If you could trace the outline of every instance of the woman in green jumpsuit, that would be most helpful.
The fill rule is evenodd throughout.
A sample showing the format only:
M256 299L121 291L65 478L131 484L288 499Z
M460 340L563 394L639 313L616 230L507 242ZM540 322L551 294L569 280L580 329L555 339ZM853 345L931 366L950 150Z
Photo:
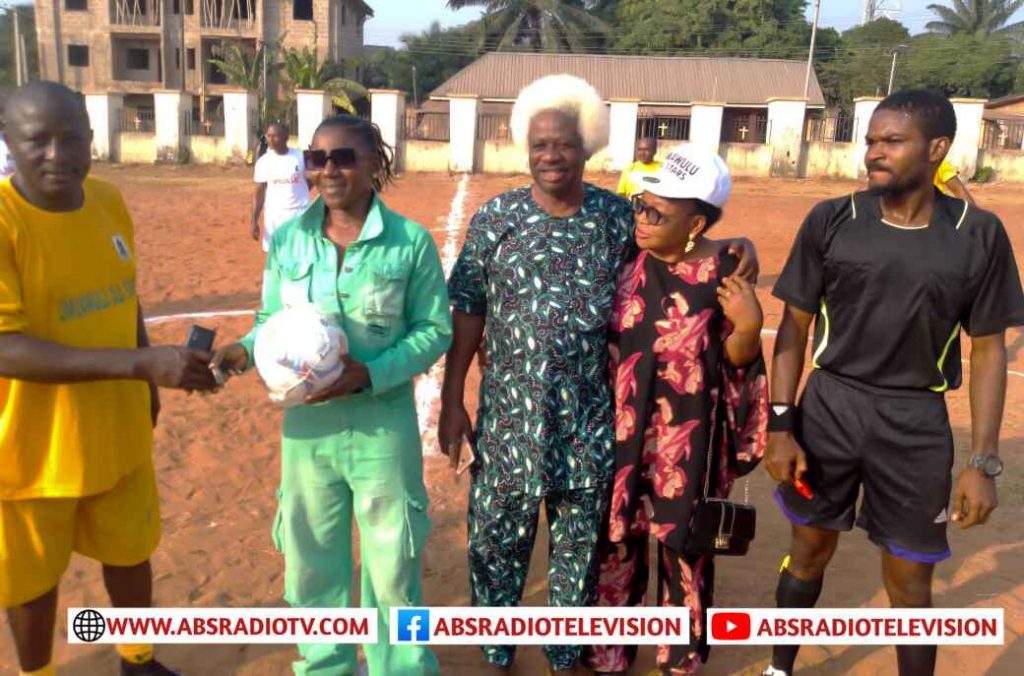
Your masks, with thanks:
M344 114L324 121L316 132L306 158L308 174L320 195L303 214L274 232L264 274L262 305L252 331L239 342L218 352L213 365L238 373L252 365L254 340L265 320L279 309L299 303L314 303L323 311L340 316L350 349L342 376L328 392L286 411L282 439L282 473L273 538L285 558L285 598L293 607L349 607L353 574L352 517L359 526L361 559L361 606L378 609L378 643L364 646L370 676L398 676L437 673L435 656L424 646L389 645L389 607L421 604L420 558L429 527L412 378L428 369L450 346L451 328L443 269L432 237L414 222L386 208L378 193L392 178L391 153L374 124ZM303 659L294 664L296 674L353 674L358 666L355 645L299 645Z

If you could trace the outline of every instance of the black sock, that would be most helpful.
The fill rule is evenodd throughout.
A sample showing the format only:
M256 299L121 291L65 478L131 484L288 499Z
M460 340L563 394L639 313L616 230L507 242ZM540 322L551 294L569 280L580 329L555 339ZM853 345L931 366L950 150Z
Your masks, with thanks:
M899 676L930 676L934 674L937 650L935 645L896 645Z
M786 567L780 573L776 594L776 603L778 608L813 608L819 598L823 584L823 577L810 581L804 581L792 575ZM783 671L792 676L795 662L800 645L782 645L773 647L772 666L776 669Z

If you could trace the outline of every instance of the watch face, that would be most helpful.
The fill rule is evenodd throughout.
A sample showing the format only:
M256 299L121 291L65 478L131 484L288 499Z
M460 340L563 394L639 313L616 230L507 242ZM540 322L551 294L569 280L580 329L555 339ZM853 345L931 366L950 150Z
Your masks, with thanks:
M982 468L985 474L991 477L995 477L1002 473L1003 464L999 458L994 456L986 457L983 462Z

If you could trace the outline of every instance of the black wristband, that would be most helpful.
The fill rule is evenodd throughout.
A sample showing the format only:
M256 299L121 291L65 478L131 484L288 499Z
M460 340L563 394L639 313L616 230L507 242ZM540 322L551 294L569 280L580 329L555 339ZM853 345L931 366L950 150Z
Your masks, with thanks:
M769 412L767 428L768 432L790 432L794 429L796 408L793 404L781 402L769 403Z

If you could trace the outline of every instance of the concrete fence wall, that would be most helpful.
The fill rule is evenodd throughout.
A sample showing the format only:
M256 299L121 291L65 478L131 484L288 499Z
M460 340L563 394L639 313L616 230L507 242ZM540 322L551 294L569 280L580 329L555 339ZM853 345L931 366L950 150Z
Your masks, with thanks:
M156 158L157 149L155 135L151 134L119 133L116 145L117 149L116 154L118 163L135 164L143 163L152 164Z
M691 143L719 153L736 177L787 177L863 179L864 137L872 114L881 99L867 96L854 101L852 142L807 141L804 137L808 113L805 99L771 99L766 101L768 133L767 143L721 143L724 102L695 102L690 108L690 142L659 140L658 155L663 157L679 143ZM123 133L116 122L123 106L122 94L86 94L87 106L96 139L93 148L94 159L136 163L185 160L198 163L226 163L242 161L256 140L255 94L239 90L225 93L225 136L188 136L180 121L192 104L178 92L155 92L155 134ZM449 101L449 141L430 141L407 138L405 95L395 90L371 90L372 118L389 144L395 146L398 170L428 172L467 171L501 174L523 173L527 170L526 155L509 140L491 140L486 126L477 134L482 105L478 98L466 95ZM949 157L965 179L973 177L978 167L990 167L999 181L1024 182L1024 150L978 150L984 140L982 115L985 101L977 99L953 99L959 130ZM613 101L610 146L590 158L588 170L618 172L630 164L635 149L638 108L636 101ZM298 92L300 118L296 136L299 148L327 113L329 97L320 92Z
M1018 150L982 150L978 156L978 167L989 167L995 172L995 180L1009 182L1024 182L1024 151Z
M404 170L414 172L445 172L449 170L450 153L449 144L443 141L433 141L411 140L405 142L403 155L404 159Z
M754 177L770 175L773 157L772 148L766 144L725 143L719 145L719 154L727 164L733 176L742 177Z
M857 144L853 143L831 142L810 142L805 145L804 152L804 167L802 176L840 179L845 178L855 178L851 173L856 161Z

